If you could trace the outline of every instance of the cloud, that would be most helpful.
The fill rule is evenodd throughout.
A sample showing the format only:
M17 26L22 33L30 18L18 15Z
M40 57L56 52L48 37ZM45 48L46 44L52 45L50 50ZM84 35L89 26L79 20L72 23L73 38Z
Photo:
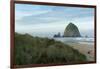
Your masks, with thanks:
M94 9L92 8L83 8L71 7L67 7L53 6L49 6L33 5L19 4L15 6L15 31L17 32L21 32L26 33L24 32L31 33L38 33L39 35L39 32L42 33L44 32L48 34L48 33L53 32L53 33L62 32L62 34L65 28L68 24L70 22L72 22L79 27L79 28L82 33L86 31L90 32L94 32L92 31L94 27L93 28L94 24L93 26L94 22Z
M25 11L25 8L23 12L23 10L19 10L19 12L16 7L16 21L17 23L26 25L29 24L35 24L46 23L50 23L60 21L64 21L71 20L69 21L76 19L84 18L85 17L89 17L93 16L93 9L86 8L82 8L70 7L63 7L49 6L45 6L45 10L43 7L44 6L41 7L42 6L38 6L40 8L32 10L28 12L29 11ZM33 6L34 8L37 7L37 6Z

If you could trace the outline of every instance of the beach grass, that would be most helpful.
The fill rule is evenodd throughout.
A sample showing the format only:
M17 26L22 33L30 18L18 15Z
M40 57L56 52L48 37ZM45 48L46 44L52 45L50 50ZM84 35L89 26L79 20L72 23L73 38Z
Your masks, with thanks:
M44 38L38 37L34 37L28 34L23 34L15 33L15 45L14 49L15 47L14 51L15 59L14 57L15 63L15 65L19 65L34 64L52 64L71 63L83 62L87 61L87 59L85 55L81 53L77 50L68 45L63 43L59 41L53 40L55 39Z

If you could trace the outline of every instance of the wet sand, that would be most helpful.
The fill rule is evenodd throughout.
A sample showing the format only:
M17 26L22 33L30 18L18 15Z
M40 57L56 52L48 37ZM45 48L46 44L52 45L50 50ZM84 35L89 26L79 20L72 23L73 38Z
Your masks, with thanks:
M84 43L86 44L78 43L66 43L69 45L80 52L81 53L85 55L86 55L88 61L94 61L94 44L90 44L86 43L88 44Z

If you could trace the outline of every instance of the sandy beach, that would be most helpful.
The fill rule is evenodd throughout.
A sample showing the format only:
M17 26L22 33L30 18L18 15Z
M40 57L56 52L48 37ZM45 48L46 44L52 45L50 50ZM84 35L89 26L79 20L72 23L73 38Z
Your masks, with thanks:
M80 43L66 43L69 45L75 49L76 49L83 54L86 55L88 61L94 61L94 44L90 44L86 43L88 44L84 43L86 44L82 43L84 44Z

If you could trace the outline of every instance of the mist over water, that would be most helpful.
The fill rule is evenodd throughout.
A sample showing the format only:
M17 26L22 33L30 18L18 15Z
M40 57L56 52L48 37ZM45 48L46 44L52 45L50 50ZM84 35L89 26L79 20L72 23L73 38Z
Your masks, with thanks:
M39 32L41 33L37 32L39 33L28 33L33 36L42 37L53 38L55 34L58 34L58 32ZM81 35L83 37L88 36L86 37L93 38L94 37L94 33L92 32L85 32L87 33L83 32ZM63 32L60 32L62 38L63 35Z
M66 44L67 43L75 43L86 44L93 45L94 43L94 38L87 37L89 38L81 37L65 37L63 38L54 38L55 40L60 41Z

